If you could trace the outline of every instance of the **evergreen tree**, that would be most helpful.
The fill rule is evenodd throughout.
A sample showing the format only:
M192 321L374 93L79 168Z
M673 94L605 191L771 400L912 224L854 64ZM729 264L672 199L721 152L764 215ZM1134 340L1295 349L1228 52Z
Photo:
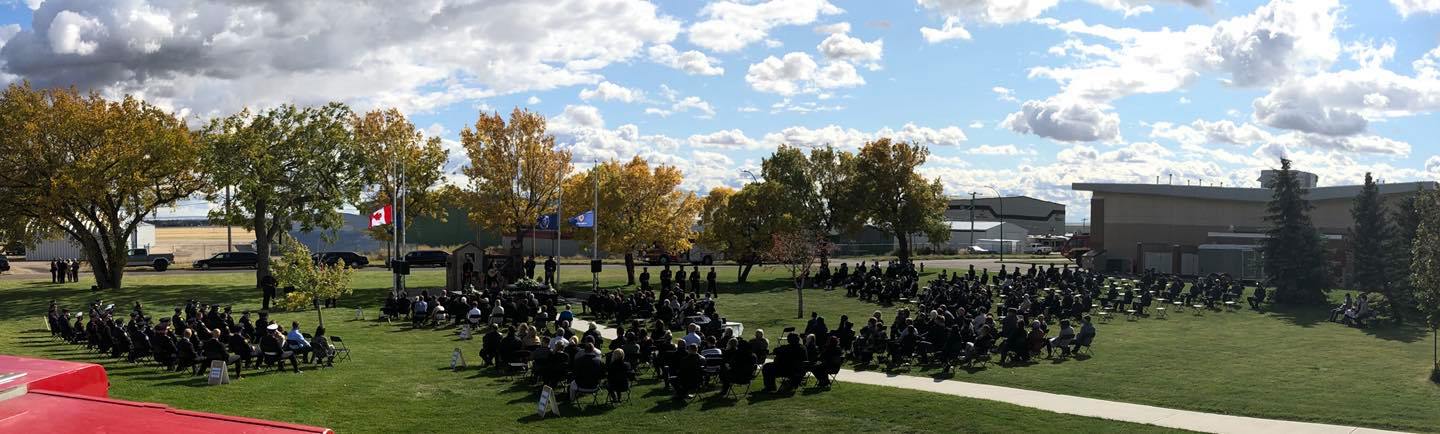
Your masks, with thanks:
M1387 261L1387 272L1390 276L1390 290L1386 293L1390 307L1397 322L1402 321L1404 315L1414 312L1416 304L1415 288L1411 278L1412 248L1416 238L1421 219L1417 200L1421 194L1421 190L1399 198L1390 219L1392 223L1386 245Z
M1266 276L1275 290L1274 298L1277 303L1288 304L1311 304L1326 302L1327 281L1325 270L1326 263L1320 235L1308 215L1313 207L1304 197L1309 191L1300 185L1288 159L1281 159L1281 169L1276 176L1266 219L1271 225L1262 247Z
M1378 187L1370 173L1366 173L1364 184L1360 193L1356 196L1351 210L1353 225L1350 229L1349 247L1353 266L1352 288L1362 293L1377 292L1387 292L1388 286L1386 267L1385 246L1387 231L1386 223L1379 196Z

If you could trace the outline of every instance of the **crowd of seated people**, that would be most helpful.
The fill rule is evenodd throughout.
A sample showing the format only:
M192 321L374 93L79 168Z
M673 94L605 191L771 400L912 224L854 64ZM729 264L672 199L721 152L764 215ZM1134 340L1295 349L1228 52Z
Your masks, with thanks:
M183 307L175 307L172 315L153 319L139 302L134 303L128 314L116 312L113 305L97 301L88 305L84 312L74 312L51 301L47 314L47 322L52 335L104 355L134 363L151 361L168 371L185 372L199 376L212 361L224 361L235 370L236 378L241 378L243 368L257 369L262 366L272 366L283 370L287 360L293 372L300 372L301 361L318 365L333 366L335 352L323 327L317 327L313 335L302 333L298 322L292 322L287 333L263 311L252 318L250 311L244 311L237 320L229 307L202 304L190 299Z
M389 320L409 317L412 327L456 327L467 324L476 329L487 324L515 324L531 322L539 318L554 318L556 314L554 295L531 292L507 292L498 288L480 290L470 287L463 293L422 290L419 295L411 296L407 290L397 294L388 294L382 305L382 319Z

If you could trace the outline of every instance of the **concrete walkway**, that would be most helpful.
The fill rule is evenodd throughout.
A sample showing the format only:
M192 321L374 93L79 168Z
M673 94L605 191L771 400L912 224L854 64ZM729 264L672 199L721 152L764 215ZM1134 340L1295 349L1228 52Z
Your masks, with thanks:
M924 391L962 397L1002 402L1052 412L1212 433L1254 433L1261 432L1269 434L1294 433L1352 434L1386 433L1391 431L1346 426L1245 417L1181 410L1041 392L1022 389L949 380L940 381L925 377L902 375L892 375L875 371L857 371L842 369L837 377L838 381ZM613 328L596 324L602 337L613 340L616 336ZM571 326L578 330L587 330L591 322L575 318Z

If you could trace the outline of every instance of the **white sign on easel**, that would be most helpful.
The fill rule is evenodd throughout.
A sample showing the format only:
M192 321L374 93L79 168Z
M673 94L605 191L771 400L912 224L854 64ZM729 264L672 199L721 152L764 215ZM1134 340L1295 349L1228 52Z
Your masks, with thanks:
M460 348L455 348L453 352L451 361L450 366L452 370L458 370L467 366L464 358L463 353Z
M208 384L211 385L230 384L230 379L228 375L228 367L225 361L215 360L211 362L208 378Z
M460 335L460 339L465 340L472 340L472 334L471 327L468 323L462 326Z
M556 416L560 416L557 405L554 398L554 390L548 385L543 387L539 402L537 404L537 413L542 419L548 414L552 413Z
M354 319L357 320L363 320L364 318L363 312L362 308L356 308L355 311L355 315Z

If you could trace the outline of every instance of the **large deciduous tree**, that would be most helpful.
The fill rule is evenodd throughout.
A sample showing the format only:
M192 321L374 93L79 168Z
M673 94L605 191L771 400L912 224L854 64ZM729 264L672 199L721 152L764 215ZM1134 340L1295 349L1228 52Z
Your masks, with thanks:
M1415 237L1411 246L1410 281L1413 286L1418 308L1425 322L1432 329L1432 381L1440 382L1440 192L1431 190L1418 193L1416 206L1418 219Z
M699 237L700 243L720 251L741 265L737 269L737 282L746 283L749 272L769 251L773 241L771 234L778 232L770 215L776 189L773 184L751 183L737 191L724 187L713 189L706 197L701 215L702 232Z
M121 288L130 238L145 216L201 189L205 182L198 169L201 151L182 119L129 95L118 101L109 101L94 93L83 95L72 89L35 89L26 84L11 84L0 97L0 204L5 210L6 228L21 238L31 240L61 233L77 242L83 250L100 288Z
M1325 269L1326 263L1321 235L1312 223L1309 214L1313 207L1305 197L1308 191L1300 185L1288 159L1281 159L1281 169L1277 172L1274 182L1272 199L1268 205L1268 214L1265 219L1271 225L1261 249L1264 257L1265 274L1275 289L1275 301L1284 304L1312 304L1325 302L1328 282Z
M889 235L896 237L899 247L898 256L903 261L909 260L911 249L909 235L924 232L932 243L942 243L948 240L949 232L942 219L947 203L939 178L929 182L916 171L928 158L929 150L920 145L892 141L888 138L882 138L865 144L855 159L855 178L848 196L859 202L858 216Z
M344 206L358 203L364 184L365 157L360 154L352 129L353 113L344 104L332 103L324 106L302 107L286 105L256 113L246 110L227 117L212 120L199 135L206 145L204 167L217 190L226 186L233 187L231 213L216 209L209 214L212 221L233 223L253 231L256 237L256 248L262 258L257 265L257 279L270 274L271 244L295 225L304 231L339 228L343 223L339 209Z
M584 172L576 174L566 180L564 201L565 207L575 214L595 207L596 180L598 176L599 207L596 224L601 251L617 253L634 252L654 247L667 252L676 252L691 249L692 229L703 206L702 201L693 193L680 190L683 173L677 167L661 165L652 167L645 159L637 156L625 163L610 161L601 163ZM578 242L588 242L594 237L592 232L590 237L579 237Z
M396 108L383 111L372 111L351 119L359 154L365 158L364 181L369 194L362 204L361 211L370 211L391 203L401 186L405 192L405 227L413 225L412 216L423 216L444 220L444 209L442 202L446 190L440 187L448 154L438 137L427 138ZM369 228L372 237L383 240L393 240L393 234L384 227Z
M462 171L471 181L464 193L470 219L485 229L503 233L513 230L518 236L522 228L534 225L538 216L553 209L561 194L562 183L571 170L571 152L557 148L554 136L546 133L546 120L542 115L518 108L512 111L508 122L497 113L489 114L481 113L473 126L464 128L460 133L461 143L469 157L470 165Z
M821 236L829 236L837 231L852 232L859 230L858 209L863 202L850 194L855 178L855 157L851 153L839 151L829 146L813 148L807 157L799 148L782 145L769 157L762 161L762 173L766 183L774 184L784 192L784 198L772 204L775 217L782 219L780 224L793 230L809 230Z

